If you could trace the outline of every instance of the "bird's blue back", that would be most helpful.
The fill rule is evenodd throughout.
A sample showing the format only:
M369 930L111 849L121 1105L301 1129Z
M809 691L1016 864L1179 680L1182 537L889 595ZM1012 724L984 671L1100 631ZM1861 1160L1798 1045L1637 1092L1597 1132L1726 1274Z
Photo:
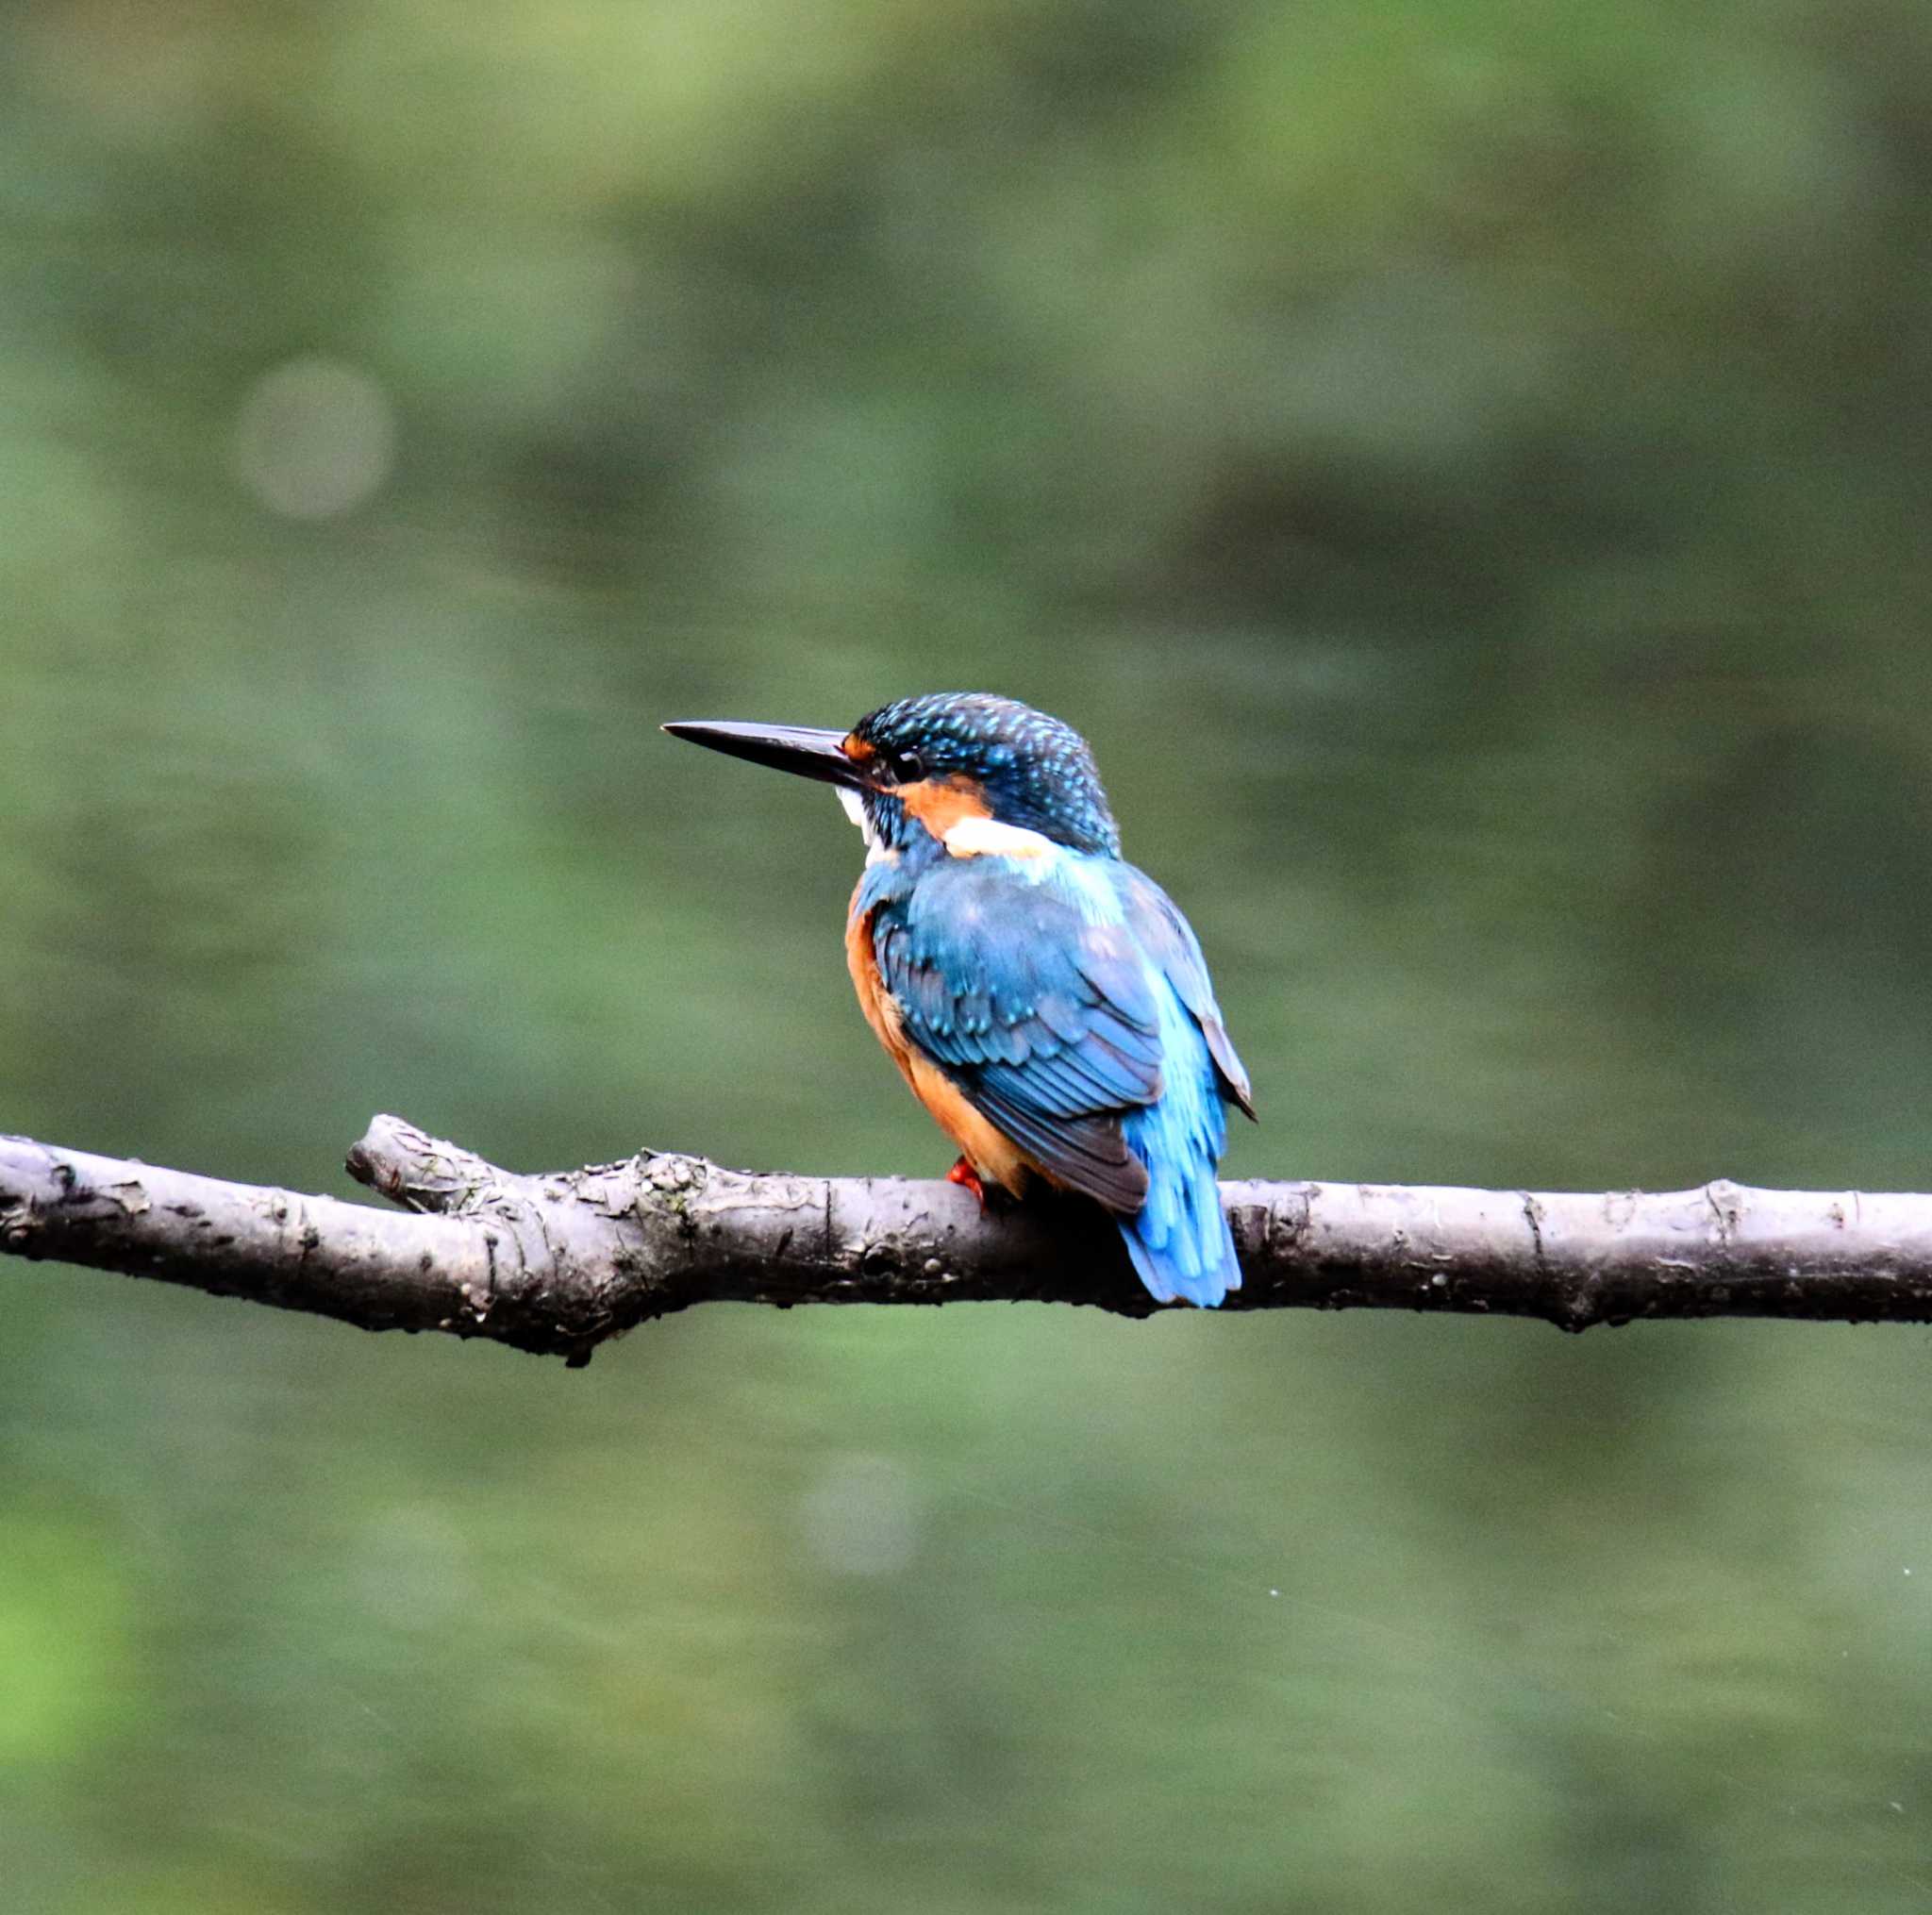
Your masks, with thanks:
M1194 934L1158 885L1114 855L1042 841L1026 856L956 857L914 828L868 867L852 909L870 921L874 955L909 1041L944 1072L973 1106L1058 1183L1094 1198L1113 1212L1137 1272L1155 1299L1217 1306L1241 1278L1215 1180L1226 1140L1224 1099L1249 1107L1247 1080L1224 1030Z

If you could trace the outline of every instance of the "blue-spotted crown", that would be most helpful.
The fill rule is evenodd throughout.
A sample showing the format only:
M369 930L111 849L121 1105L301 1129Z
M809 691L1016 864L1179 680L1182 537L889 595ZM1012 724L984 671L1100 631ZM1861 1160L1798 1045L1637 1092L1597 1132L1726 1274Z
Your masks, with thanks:
M870 713L854 727L854 734L886 759L897 783L961 776L981 786L994 819L1047 837L1078 851L1118 858L1120 837L1088 743L1068 724L1019 702L989 693L932 693L895 701Z

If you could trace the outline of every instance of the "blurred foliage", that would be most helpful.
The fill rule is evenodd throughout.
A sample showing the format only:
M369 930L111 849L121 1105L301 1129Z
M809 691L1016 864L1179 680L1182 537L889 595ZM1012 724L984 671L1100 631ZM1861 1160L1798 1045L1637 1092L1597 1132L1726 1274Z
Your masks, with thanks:
M670 1144L768 1167L934 1173L946 1159L849 1005L837 935L856 844L823 799L658 739L672 715L841 722L908 691L986 685L1060 711L1093 737L1129 841L1200 928L1264 1110L1233 1172L1602 1187L1703 1179L1925 1189L1932 1154L1932 677L1925 505L1932 477L1932 16L1903 0L1259 5L1248 0L22 0L0 26L0 1124L82 1145L318 1189L377 1107L532 1168ZM104 1278L9 1267L0 1351L0 1880L23 1915L576 1909L858 1911L1923 1910L1932 1890L1932 1550L1924 1336L1718 1324L1560 1340L1528 1326L1359 1318L1116 1324L1032 1308L784 1316L718 1307L644 1332L579 1376L491 1351L387 1340Z

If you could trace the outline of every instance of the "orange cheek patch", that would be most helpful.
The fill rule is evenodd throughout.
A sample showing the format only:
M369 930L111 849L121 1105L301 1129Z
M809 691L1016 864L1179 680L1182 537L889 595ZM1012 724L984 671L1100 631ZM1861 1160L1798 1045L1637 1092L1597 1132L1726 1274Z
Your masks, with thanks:
M908 813L918 820L934 838L943 841L948 831L965 820L991 818L991 811L982 787L975 781L962 776L951 775L942 778L928 779L898 787L894 792Z

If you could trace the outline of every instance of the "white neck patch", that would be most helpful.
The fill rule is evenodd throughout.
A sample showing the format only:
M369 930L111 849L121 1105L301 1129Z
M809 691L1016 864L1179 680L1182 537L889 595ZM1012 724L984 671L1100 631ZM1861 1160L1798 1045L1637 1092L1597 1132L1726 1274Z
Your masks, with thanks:
M1052 841L1037 831L1004 824L986 817L970 817L960 820L945 832L942 841L948 853L955 858L992 856L1027 859L1048 857L1057 849Z
M982 817L967 817L954 824L941 840L949 855L955 858L991 856L1028 860L1050 858L1058 847L1041 833ZM860 793L845 786L834 786L834 793L849 821L859 829L866 844L868 866L884 860L893 855L874 831Z

